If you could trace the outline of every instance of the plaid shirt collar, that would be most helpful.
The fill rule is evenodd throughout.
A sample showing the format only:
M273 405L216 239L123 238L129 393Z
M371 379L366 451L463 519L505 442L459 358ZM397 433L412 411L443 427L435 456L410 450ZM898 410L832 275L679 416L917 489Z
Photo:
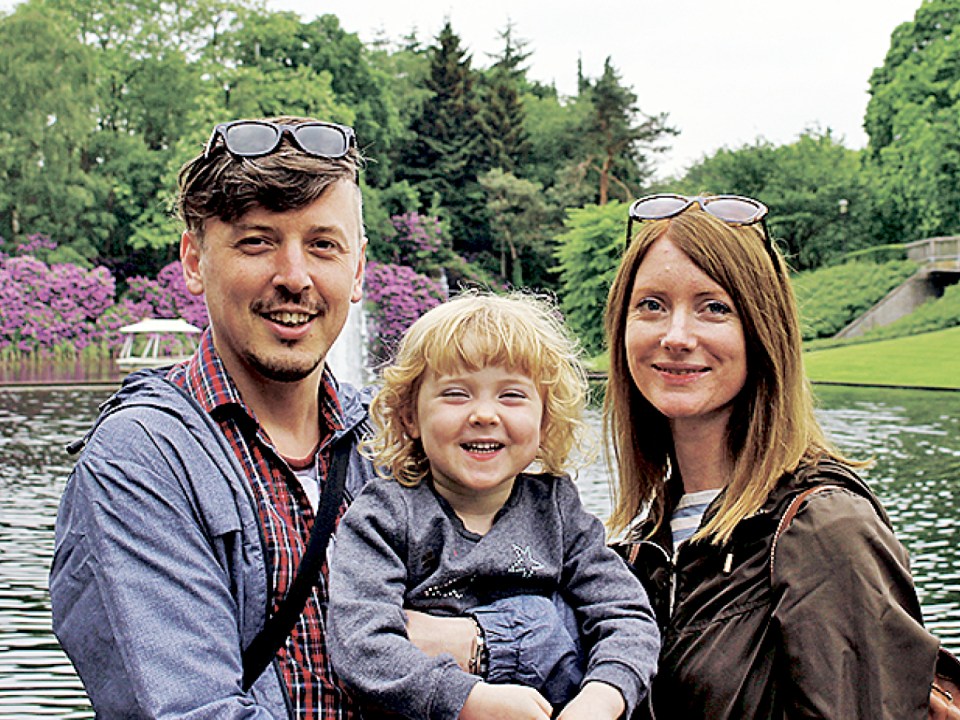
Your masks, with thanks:
M209 326L203 333L197 350L185 366L175 367L171 375L182 373L185 388L214 419L222 413L235 412L248 418L257 428L261 427L254 411L245 403L214 346L212 332ZM337 396L338 384L328 367L324 367L320 385L321 415L332 422L329 430L334 433L344 428L343 413Z

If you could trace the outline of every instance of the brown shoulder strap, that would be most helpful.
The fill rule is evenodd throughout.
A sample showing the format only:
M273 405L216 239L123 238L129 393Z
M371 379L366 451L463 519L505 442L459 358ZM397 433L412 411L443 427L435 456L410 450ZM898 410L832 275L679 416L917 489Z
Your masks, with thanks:
M776 549L779 538L788 528L802 505L810 496L822 490L841 487L830 483L822 483L814 486L796 495L787 508L780 520L771 545L769 569L772 583L774 570Z

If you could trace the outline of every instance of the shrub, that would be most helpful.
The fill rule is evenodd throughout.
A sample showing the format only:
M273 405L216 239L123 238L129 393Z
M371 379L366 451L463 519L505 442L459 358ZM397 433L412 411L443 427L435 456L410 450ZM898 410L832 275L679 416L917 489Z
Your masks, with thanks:
M804 341L832 336L875 304L918 270L915 262L899 260L880 264L868 262L853 262L798 274L792 279L801 314Z
M200 328L205 328L209 320L203 297L190 294L186 287L180 262L175 261L162 268L155 280L139 277L132 278L129 282L128 296L135 307L146 307L146 313L134 321L150 316L158 318L172 318L181 317L188 322Z
M70 355L102 341L103 337L95 322L114 302L115 282L109 271L102 267L87 270L68 263L49 265L34 257L26 255L17 257L0 257L0 350L10 349L17 354Z
M402 335L408 327L426 311L446 300L446 296L440 284L406 266L373 262L369 262L366 267L365 288L370 333L369 352L370 366L376 368L391 358Z

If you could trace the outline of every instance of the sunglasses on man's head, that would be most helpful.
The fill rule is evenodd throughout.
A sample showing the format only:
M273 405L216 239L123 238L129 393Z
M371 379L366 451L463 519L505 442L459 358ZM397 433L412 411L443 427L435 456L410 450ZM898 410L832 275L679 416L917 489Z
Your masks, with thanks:
M769 211L765 205L759 201L748 197L733 195L722 195L689 197L676 194L655 194L638 199L630 207L626 239L627 247L632 240L632 225L634 221L645 221L666 219L676 217L694 205L698 205L703 211L732 226L747 226L760 223L762 227L765 246L776 270L779 266L765 220Z
M264 156L273 153L280 145L284 135L288 135L295 146L308 155L332 159L343 158L356 143L355 131L350 127L326 122L311 122L295 125L279 124L267 121L251 120L238 120L232 122L217 124L204 150L204 157L208 159L217 145L218 138L223 140L224 147L234 156L252 158Z

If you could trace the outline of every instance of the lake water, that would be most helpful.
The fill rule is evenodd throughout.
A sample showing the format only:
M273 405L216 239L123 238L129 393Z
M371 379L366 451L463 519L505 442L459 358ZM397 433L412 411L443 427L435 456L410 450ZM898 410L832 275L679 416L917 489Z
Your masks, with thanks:
M47 573L52 552L54 520L59 497L73 461L62 448L83 434L111 389L102 387L94 389L0 389L0 648L0 720L27 718L92 718L80 684L50 631ZM867 477L890 514L899 536L911 553L914 572L928 625L954 652L960 651L960 458L960 393L821 387L817 391L822 403L821 420L831 437L852 457L876 460ZM608 513L607 474L600 461L582 471L579 483L587 507L601 515Z

